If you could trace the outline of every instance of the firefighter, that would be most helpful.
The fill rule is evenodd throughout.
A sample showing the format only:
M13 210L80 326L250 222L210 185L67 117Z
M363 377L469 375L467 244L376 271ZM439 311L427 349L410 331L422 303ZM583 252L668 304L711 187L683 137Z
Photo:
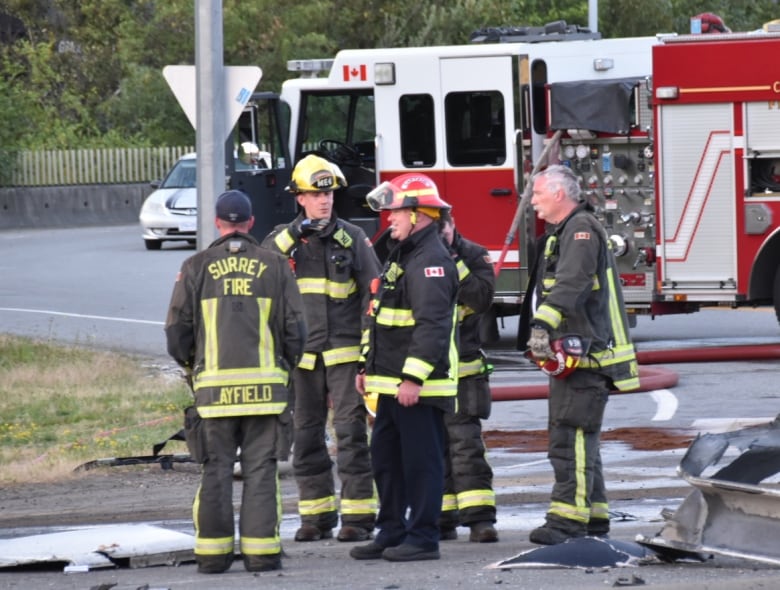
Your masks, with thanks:
M486 451L482 437L481 420L489 418L491 407L491 394L488 380L490 368L481 349L480 326L484 312L491 306L495 288L494 270L488 251L482 246L466 239L456 230L454 219L449 211L443 210L439 221L443 240L457 266L459 282L458 304L459 340L458 402L456 413L445 415L446 437L445 470L445 483L440 524L442 540L457 540L457 525L470 527L470 542L497 542L498 537L494 524L496 520L495 494L492 487L493 473L486 459Z
M185 369L192 384L201 427L198 447L205 447L201 483L194 502L193 513L196 535L194 552L200 573L219 573L229 569L234 557L234 518L232 484L238 447L244 488L239 521L239 542L244 565L249 572L281 569L281 542L279 534L281 507L277 460L286 456L284 421L289 422L288 399L288 372L300 356L306 336L301 295L285 258L263 249L248 233L254 222L249 197L234 189L219 196L216 203L216 226L220 235L208 248L185 260L175 283L165 325L168 352Z
M332 528L338 525L339 512L326 436L330 397L337 450L336 464L341 484L340 502L341 526L337 536L339 541L352 542L368 540L374 528L377 504L371 471L368 442L366 409L355 387L362 324L368 320L365 314L370 298L370 283L382 270L370 243L362 229L337 217L333 212L334 190L347 185L339 166L315 155L309 155L298 161L287 189L295 194L302 211L290 224L277 226L262 243L275 249L291 259L303 298L309 334L301 361L293 372L294 410L293 468L299 491L298 507L301 523L293 538L300 543L332 538Z
M581 192L576 176L565 166L553 165L534 176L531 203L538 217L547 223L547 232L541 242L535 268L531 272L521 317L520 336L523 342L530 332L528 346L533 359L542 364L564 362L558 375L549 377L548 455L555 477L545 524L531 531L530 541L550 545L586 535L605 536L609 533L609 513L600 455L600 431L610 388L626 391L639 386L636 356L630 339L616 264L603 227L580 198ZM584 348L569 366L552 352L551 340L560 355L560 341L584 343ZM573 334L578 338L561 338Z
M455 264L442 242L436 221L449 205L440 198L436 185L424 174L410 173L381 184L366 196L372 210L389 210L391 247L370 310L372 321L362 352L365 365L355 380L359 392L379 394L371 441L371 459L380 502L375 540L352 548L349 555L356 559L385 559L391 561L408 561L438 559L440 534L438 523L442 508L444 445L444 414L454 411L457 391L456 302L458 282Z

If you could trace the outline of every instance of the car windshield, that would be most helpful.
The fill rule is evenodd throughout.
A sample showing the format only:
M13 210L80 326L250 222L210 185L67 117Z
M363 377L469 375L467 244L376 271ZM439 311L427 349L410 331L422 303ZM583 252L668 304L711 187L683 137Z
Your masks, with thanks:
M177 162L163 182L160 188L192 188L196 187L196 159L189 159L187 160L181 160Z
M177 162L171 170L159 188L196 188L196 159L184 159ZM252 166L245 164L236 158L235 163L236 170L249 170L254 168Z

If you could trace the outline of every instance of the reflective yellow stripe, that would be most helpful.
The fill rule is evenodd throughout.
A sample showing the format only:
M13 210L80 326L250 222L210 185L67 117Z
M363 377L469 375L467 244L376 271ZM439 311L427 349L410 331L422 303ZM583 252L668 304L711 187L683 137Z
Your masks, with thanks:
M316 354L307 352L303 354L297 366L301 369L308 370L314 370L316 363Z
M287 406L286 402L280 403L269 403L247 404L225 405L204 405L198 406L198 413L204 418L210 418L231 417L255 415L272 415L281 414Z
M495 507L495 494L493 490L489 489L479 489L477 490L470 490L458 493L457 496L457 504L459 509L464 509L474 507L488 506Z
M453 511L458 509L458 505L457 498L455 494L444 494L442 498L442 512L449 511Z
M483 371L483 363L482 359L478 358L477 359L470 361L465 362L461 361L459 362L458 373L459 378L467 377L472 375L481 374Z
M217 306L218 300L215 298L201 300L201 306L204 330L204 367L205 371L215 370L218 366L218 338L217 315Z
M341 282L331 281L324 278L297 278L297 284L302 295L313 294L325 295L334 299L346 299L358 290L356 281L352 278L345 282Z
M589 357L581 359L579 367L597 369L600 367L604 367L621 363L630 362L635 359L635 354L632 344L617 346L611 349L590 353Z
M376 317L376 322L378 325L398 327L410 327L415 325L415 321L411 309L399 309L382 307Z
M245 555L274 555L281 553L281 541L280 537L257 538L240 536L240 543L241 553Z
M456 263L456 267L458 272L458 278L461 283L470 273L470 270L462 260L458 260Z
M351 362L358 362L360 355L360 350L359 346L347 346L349 347L344 347L327 350L322 352L323 359L325 366L331 366Z
M475 313L473 309L466 305L457 305L457 321L460 323L467 317Z
M226 555L234 552L234 537L210 538L204 538L196 536L194 551L196 555Z
M251 384L261 383L266 384L287 384L287 372L278 367L272 367L266 368L258 367L252 368L224 369L208 371L204 371L196 375L194 384L196 390L205 387L212 387Z
M420 394L425 397L440 396L444 397L457 395L457 379L433 379L424 381ZM401 381L399 378L393 377L374 375L367 375L365 381L365 387L367 392L389 395L396 395L398 386Z
M587 504L587 486L585 470L586 466L586 457L585 438L583 428L575 428L574 452L575 458L575 477L576 485L574 497L577 508L580 509L585 508ZM587 510L589 516L589 507Z
M291 234L289 230L285 228L285 229L278 234L274 237L274 242L279 250L284 254L287 254L293 247L296 243Z
M552 307L544 303L538 307L534 313L534 319L545 323L554 329L558 327L562 321L562 314Z
M583 523L587 523L590 519L589 511L583 511L579 508L575 506L559 502L552 502L547 513L559 516L563 518L572 520Z
M299 514L302 516L311 516L336 511L337 508L335 495L309 500L299 500L298 505Z
M409 357L406 360L402 369L402 373L413 376L423 381L427 378L434 369L433 365L417 358Z
M609 509L607 503L592 503L590 509L590 519L598 518L605 519L609 520Z
M627 331L623 323L623 315L620 308L616 290L618 287L611 267L607 272L608 291L610 295L609 300L609 308L610 320L613 330L614 337L619 348L627 344Z
M376 497L361 499L342 499L340 505L341 513L344 514L358 515L363 514L375 514L378 509L378 498Z

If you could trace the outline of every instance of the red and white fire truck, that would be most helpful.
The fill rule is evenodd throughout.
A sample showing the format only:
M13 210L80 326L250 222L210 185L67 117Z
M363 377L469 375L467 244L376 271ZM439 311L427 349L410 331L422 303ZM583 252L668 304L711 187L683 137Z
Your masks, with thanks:
M558 30L491 29L475 34L488 42L454 46L343 50L331 60L306 60L287 64L301 75L284 83L280 99L290 107L290 155L295 161L308 151L317 151L341 165L350 186L335 198L338 214L363 226L371 237L380 235L383 222L368 209L363 198L372 185L405 172L418 170L437 181L463 235L486 246L501 266L494 309L497 316L517 313L527 279L529 252L542 227L530 210L518 212L530 173L536 167L557 160L571 167L580 178L585 193L606 227L619 262L627 309L634 316L692 312L703 306L780 305L780 80L774 60L780 53L780 34L676 35L608 40L566 24Z

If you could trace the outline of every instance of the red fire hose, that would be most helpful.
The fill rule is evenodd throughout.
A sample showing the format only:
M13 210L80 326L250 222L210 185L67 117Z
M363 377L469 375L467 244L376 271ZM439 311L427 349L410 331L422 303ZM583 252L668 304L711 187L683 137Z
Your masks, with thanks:
M678 383L678 373L662 367L652 367L643 366L666 363L691 363L702 362L780 359L780 344L766 344L764 345L744 345L688 348L648 351L637 351L637 358L640 364L639 380L641 385L629 394L673 387ZM548 395L548 386L546 382L525 385L491 386L492 401L514 401L546 399ZM616 391L612 394L622 393Z

